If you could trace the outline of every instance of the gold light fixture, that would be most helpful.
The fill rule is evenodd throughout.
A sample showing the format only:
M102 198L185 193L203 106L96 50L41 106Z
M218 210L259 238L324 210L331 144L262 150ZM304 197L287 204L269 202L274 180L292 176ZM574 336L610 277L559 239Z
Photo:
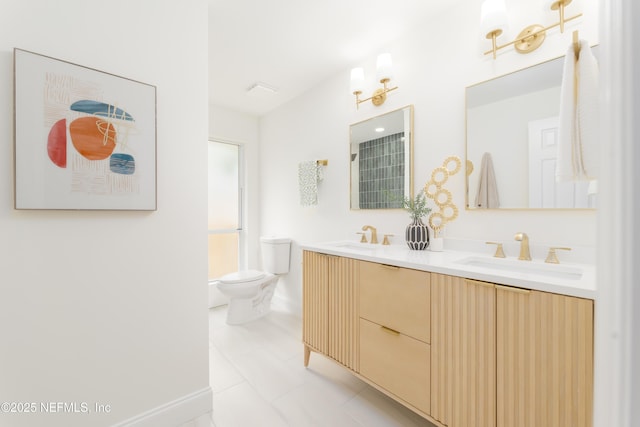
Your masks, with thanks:
M397 86L389 88L388 85L393 76L393 69L391 57L389 53L379 54L377 61L377 78L384 87L376 89L371 97L364 99L359 99L363 91L364 81L364 69L360 67L351 70L351 92L355 95L357 109L361 103L371 100L375 106L380 106L385 102L388 92L392 91L398 88Z
M570 4L572 0L545 0L545 6L549 9L559 11L559 21L546 27L538 24L530 25L523 29L513 41L502 45L497 45L497 38L505 32L507 27L507 14L504 0L485 0L482 5L481 10L481 26L486 38L492 40L492 49L484 52L485 55L492 54L494 59L496 59L497 50L513 45L516 51L523 54L532 52L536 49L544 42L547 31L558 26L560 27L560 33L564 32L565 23L582 16L581 13L568 18L565 17L565 8Z

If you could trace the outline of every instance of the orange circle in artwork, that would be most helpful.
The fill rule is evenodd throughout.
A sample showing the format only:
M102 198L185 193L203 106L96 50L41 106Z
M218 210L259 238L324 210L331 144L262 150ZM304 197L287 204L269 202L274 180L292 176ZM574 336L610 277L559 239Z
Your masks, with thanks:
M111 155L115 148L116 134L116 130L113 124L101 118L95 117L81 117L71 122L69 129L72 142L77 151L84 157L90 160L102 160L107 158Z

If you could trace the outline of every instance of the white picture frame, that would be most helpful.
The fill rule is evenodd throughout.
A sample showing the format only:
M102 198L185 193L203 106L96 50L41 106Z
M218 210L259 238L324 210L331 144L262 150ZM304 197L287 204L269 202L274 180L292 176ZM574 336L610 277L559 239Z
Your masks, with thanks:
M14 92L15 136L14 153L15 175L15 209L90 210L157 210L157 162L156 87L151 85L17 48L14 51Z

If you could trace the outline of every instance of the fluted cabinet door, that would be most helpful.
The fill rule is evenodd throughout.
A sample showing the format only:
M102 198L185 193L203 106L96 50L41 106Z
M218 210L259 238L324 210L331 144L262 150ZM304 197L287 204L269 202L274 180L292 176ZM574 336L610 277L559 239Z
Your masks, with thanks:
M309 251L303 251L303 340L305 344L317 351L325 354L328 353L328 282L329 284L328 267L329 257L326 255ZM308 363L308 352L307 354L305 363Z
M358 372L358 290L359 261L354 259L339 257L329 256L328 265L328 356L353 370Z
M593 391L593 301L584 299L543 292L522 290L510 287L496 286L497 332L497 427L590 427L592 423Z
M431 354L431 416L443 424L453 427L496 427L496 386L495 285L446 275L432 273L431 278L432 319Z

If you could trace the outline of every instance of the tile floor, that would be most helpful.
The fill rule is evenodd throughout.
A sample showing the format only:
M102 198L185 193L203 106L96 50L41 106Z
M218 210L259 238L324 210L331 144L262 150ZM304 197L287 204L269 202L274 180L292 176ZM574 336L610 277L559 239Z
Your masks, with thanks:
M350 374L347 370L322 356L312 353L308 369L303 367L303 345L301 341L301 318L276 304L271 313L264 318L246 325L228 326L225 322L226 306L210 309L209 319L210 369L211 374L210 381L213 391L213 412L210 420L204 416L184 427L306 427L433 427L430 423Z
M193 420L180 426L181 427L215 427L212 420L211 415L212 414L205 414L195 420Z

